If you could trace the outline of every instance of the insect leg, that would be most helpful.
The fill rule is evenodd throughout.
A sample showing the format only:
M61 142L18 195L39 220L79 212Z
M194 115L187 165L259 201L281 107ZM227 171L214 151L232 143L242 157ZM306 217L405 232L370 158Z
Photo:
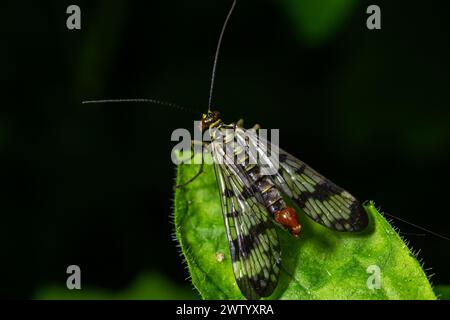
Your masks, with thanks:
M195 140L191 140L191 155L189 160L190 160L191 163L192 161L192 160L195 156L195 146L198 145L203 147L206 144L202 141Z
M187 185L192 182L203 172L204 168L203 150L202 149L201 156L202 157L199 171L191 178L185 182L182 183L175 186L175 188L181 188ZM203 147L208 145L208 144L202 141L200 141L192 140L191 148L192 148L191 156L190 160L192 161L193 157L194 159L195 153L194 146L196 145L200 145Z
M245 120L241 119L236 122L236 127L240 128L244 128L244 121ZM256 124L251 128L254 130L258 130L262 127L258 124Z
M185 182L182 183L175 186L177 188L181 188L187 185L192 182L202 173L203 173L204 167L204 162L202 161L200 165L200 168L198 172L191 178Z

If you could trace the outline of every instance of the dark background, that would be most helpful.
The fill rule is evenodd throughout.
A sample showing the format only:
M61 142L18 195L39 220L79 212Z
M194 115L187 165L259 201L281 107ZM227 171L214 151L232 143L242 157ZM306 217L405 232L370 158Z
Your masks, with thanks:
M1 40L0 180L1 184L0 222L1 296L16 298L63 297L67 266L73 264L81 266L83 288L92 288L93 297L194 297L172 233L171 216L175 165L170 162L171 132L180 126L192 130L194 123L206 109L213 56L220 29L231 1L9 1L2 3ZM385 211L446 236L450 234L448 200L450 145L450 53L447 3L443 1L412 2L408 1L363 1L271 0L248 1L240 0L225 37L218 70L214 103L227 123L244 118L248 127L257 122L265 128L281 128L281 146L363 200L372 199ZM434 284L450 284L449 242L396 222L407 238L428 267L433 267ZM194 108L198 113L193 114L153 105L113 104L105 105L80 105L83 99L146 97L171 101ZM369 31L365 25L367 4L380 4L382 12L382 31ZM75 2L82 9L82 30L69 32L66 27L66 7Z

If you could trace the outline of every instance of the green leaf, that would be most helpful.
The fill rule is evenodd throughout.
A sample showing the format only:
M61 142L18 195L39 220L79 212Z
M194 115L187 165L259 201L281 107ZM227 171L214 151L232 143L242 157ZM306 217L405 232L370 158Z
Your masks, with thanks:
M287 14L291 19L295 29L303 40L313 45L318 45L326 41L335 33L340 30L355 8L358 2L355 0L323 0L319 1L315 0L282 0L280 2Z
M314 222L301 212L298 219L303 226L301 238L295 239L282 229L277 230L281 240L283 269L277 289L270 298L275 299L436 299L430 284L418 261L396 232L371 203L367 203L365 207L370 219L370 225L364 232L356 234L334 232ZM178 188L175 193L175 219L176 235L187 263L193 284L204 299L243 299L233 275L220 204L220 198L212 165L205 165L205 171L194 181L182 188ZM199 165L178 165L177 180L179 184L192 178L198 170ZM369 289L367 285L368 278L372 275L366 271L371 266L378 266L381 273L381 287L377 289Z

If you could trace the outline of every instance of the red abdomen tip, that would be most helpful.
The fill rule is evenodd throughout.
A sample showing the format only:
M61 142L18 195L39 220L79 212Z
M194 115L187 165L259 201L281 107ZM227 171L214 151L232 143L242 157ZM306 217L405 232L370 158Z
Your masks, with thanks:
M296 212L293 208L289 207L287 207L275 213L275 221L279 223L285 227L290 230L292 235L298 237L300 233L301 227L297 220L297 216Z

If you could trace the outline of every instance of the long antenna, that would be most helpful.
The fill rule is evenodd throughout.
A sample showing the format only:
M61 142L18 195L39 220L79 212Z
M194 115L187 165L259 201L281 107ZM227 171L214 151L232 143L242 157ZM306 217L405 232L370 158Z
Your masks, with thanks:
M171 107L175 109L196 113L198 113L188 108L173 103L152 99L139 98L135 99L112 99L96 100L92 100L82 101L82 104L94 104L115 103L150 103Z
M398 220L402 222L410 225L416 228L429 233L435 236L445 240L450 241L450 238L449 238L438 233L425 228L400 218L385 212L383 212L383 214Z
M208 111L210 111L211 106L212 102L212 98L213 94L215 77L217 64L221 45L223 37L224 34L229 20L231 16L236 4L236 0L234 0L231 8L227 16L223 26L221 32L216 50L213 67L211 82L209 100L208 107Z

